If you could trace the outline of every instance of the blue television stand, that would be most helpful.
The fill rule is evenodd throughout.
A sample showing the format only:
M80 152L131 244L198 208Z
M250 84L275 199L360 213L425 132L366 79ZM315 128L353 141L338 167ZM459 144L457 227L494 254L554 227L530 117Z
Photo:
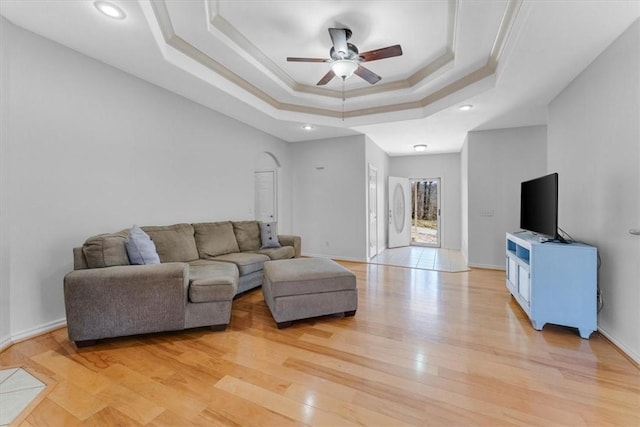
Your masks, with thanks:
M579 243L568 243L542 242L538 236L528 232L515 233L506 233L506 285L510 292L528 316L535 330L541 330L546 323L578 328L581 338L588 339L592 332L597 331L597 251L595 247Z

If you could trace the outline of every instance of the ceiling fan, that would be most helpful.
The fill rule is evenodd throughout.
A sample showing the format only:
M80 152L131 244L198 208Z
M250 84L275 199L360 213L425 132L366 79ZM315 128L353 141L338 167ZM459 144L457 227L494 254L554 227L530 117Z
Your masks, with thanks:
M395 45L362 53L360 53L355 45L347 42L350 38L352 34L351 30L344 28L328 28L333 45L330 50L330 59L318 58L310 58L288 57L286 61L293 62L319 62L331 64L331 68L316 85L325 85L336 76L340 77L344 80L355 74L371 84L377 83L382 78L370 70L359 64L402 55L402 49L400 45Z

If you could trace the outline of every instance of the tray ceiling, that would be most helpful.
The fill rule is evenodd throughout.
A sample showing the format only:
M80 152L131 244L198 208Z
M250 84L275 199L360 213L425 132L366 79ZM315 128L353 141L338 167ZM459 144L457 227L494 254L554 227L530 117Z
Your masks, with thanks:
M167 60L188 72L203 66L217 73L276 109L328 117L350 118L413 109L421 109L494 74L499 55L520 5L519 1L466 2L463 9L457 0L440 0L424 2L399 2L399 7L391 8L389 2L291 1L281 8L283 2L229 1L171 1L162 0L147 3L150 7L146 15L149 24L159 29L156 41L164 51L174 49L179 55L164 55ZM372 86L355 75L344 81L336 77L324 88L315 84L329 69L329 64L286 62L286 56L328 58L331 42L327 31L328 27L346 27L354 32L350 42L356 44L361 52L397 44L403 45L403 56L367 63L367 67L384 78Z
M546 105L640 15L640 1L592 0L496 0L486 1L452 0L339 1L283 0L108 0L126 10L126 20L110 20L97 12L91 0L56 1L46 0L1 0L0 15L19 26L285 140L295 142L364 133L390 155L413 154L413 144L428 144L427 154L459 151L469 130L546 124ZM353 35L350 40L362 52L400 43L404 55L364 64L383 79L373 86L354 75L343 83L338 77L322 88L315 84L328 70L329 64L286 62L288 56L327 58L331 44L328 27L351 28ZM461 104L474 104L474 109L463 113L457 110ZM302 129L302 124L313 124L311 132Z

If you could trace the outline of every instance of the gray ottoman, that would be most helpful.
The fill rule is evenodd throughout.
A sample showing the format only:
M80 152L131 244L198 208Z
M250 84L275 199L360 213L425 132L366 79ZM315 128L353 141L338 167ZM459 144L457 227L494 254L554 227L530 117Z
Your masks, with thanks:
M264 278L262 290L266 302L279 328L290 326L293 320L332 314L343 313L346 317L355 315L357 308L357 292L355 274L331 260L322 258L294 258L294 259L267 261L264 265Z

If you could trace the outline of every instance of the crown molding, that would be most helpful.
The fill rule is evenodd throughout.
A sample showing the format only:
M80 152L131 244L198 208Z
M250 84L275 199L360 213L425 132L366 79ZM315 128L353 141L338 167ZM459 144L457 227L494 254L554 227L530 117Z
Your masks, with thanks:
M207 0L208 28L217 35L222 36L225 41L231 45L253 64L264 70L268 70L279 82L294 92L305 93L336 98L343 98L343 92L325 88L297 83L281 68L272 61L258 48L220 14L219 0ZM344 92L344 96L351 99L356 97L379 94L400 89L411 89L433 75L443 67L455 60L454 45L456 24L457 20L458 0L448 0L447 25L447 41L444 49L444 53L433 60L407 78L363 88L348 90Z
M165 44L220 76L277 110L314 115L331 118L350 118L424 108L482 80L495 74L499 60L523 0L509 0L490 53L485 64L455 81L415 101L344 111L281 102L249 81L241 77L176 34L167 7L165 0L157 0L149 3ZM343 98L342 92L300 84L296 82L220 15L218 0L206 0L208 29L224 36L225 42L231 44L237 52L255 66L271 76L282 85L291 91L335 98ZM349 90L344 93L345 98L352 98L400 90L411 90L442 71L455 60L455 30L457 23L458 0L449 0L448 6L447 45L443 54L406 79L363 88Z

